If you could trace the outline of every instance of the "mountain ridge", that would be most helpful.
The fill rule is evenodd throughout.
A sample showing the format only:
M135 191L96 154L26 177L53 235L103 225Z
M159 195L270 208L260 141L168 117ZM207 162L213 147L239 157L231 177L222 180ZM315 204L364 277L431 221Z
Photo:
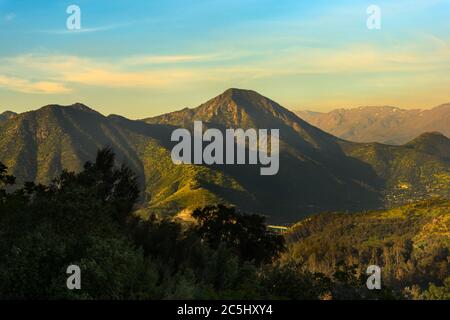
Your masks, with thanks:
M437 106L431 109L409 109L407 110L396 107L388 106L379 106L361 107L349 109L342 108L323 113L319 112L303 111L296 111L297 115L305 120L327 132L344 139L356 142L379 142L387 144L400 145L405 144L419 135L424 132L434 131L438 131L449 137L450 135L450 103L446 103Z
M437 142L438 148L427 149L420 147L427 142L395 147L380 144L352 143L333 136L309 124L281 105L251 90L231 89L193 109L186 109L142 120L131 120L118 115L105 116L80 103L67 106L48 105L37 110L20 114L0 124L0 161L7 165L20 182L35 180L39 182L48 182L64 168L78 172L85 161L92 161L98 148L110 145L118 155L119 160L129 165L139 176L143 192L139 212L143 216L153 213L174 215L199 206L221 202L234 205L249 212L255 212L269 215L270 221L284 223L312 213L337 210L352 211L380 208L426 197L428 193L448 196L449 190L445 183L450 177L450 161L441 155L447 149L448 139ZM222 130L226 128L280 128L280 172L274 177L260 177L258 168L250 165L226 166L174 165L170 158L171 143L170 135L175 128L185 127L192 130L193 120L203 120L206 127L215 127ZM401 185L412 186L405 191ZM430 139L434 141L439 138L433 135Z

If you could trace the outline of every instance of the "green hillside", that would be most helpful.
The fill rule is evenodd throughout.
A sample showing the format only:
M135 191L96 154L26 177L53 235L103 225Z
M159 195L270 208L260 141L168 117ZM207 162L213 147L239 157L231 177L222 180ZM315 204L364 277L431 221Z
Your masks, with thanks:
M193 209L209 203L222 202L234 203L227 193L236 194L244 193L242 188L234 181L217 172L206 167L190 166L177 166L172 163L168 146L162 146L162 139L166 142L171 130L165 127L147 125L140 122L131 121L115 116L107 118L83 105L78 104L70 106L47 106L35 111L21 114L0 126L0 159L18 179L17 186L27 181L35 181L46 184L59 175L62 169L79 172L86 161L92 161L98 149L108 145L118 154L118 162L127 164L133 171L138 173L143 194L141 201L141 214L146 215L150 212L160 214L175 214L185 209ZM209 186L215 193L203 187L203 185Z
M162 125L151 125L140 122L128 120L117 116L110 116L109 120L121 133L135 151L140 159L145 178L143 189L144 199L139 213L145 217L150 213L171 215L179 213L186 209L190 211L209 204L223 202L233 204L240 204L235 200L246 201L248 206L257 205L252 200L252 195L248 194L242 186L235 180L219 171L213 170L209 167L190 165L177 166L173 163L170 156L170 135L173 128Z
M378 176L383 180L384 186L383 196L386 205L391 206L399 205L438 196L448 198L450 194L450 160L446 151L450 149L450 140L441 134L425 133L406 145L398 147L379 144L360 144L346 145L344 148L349 155L370 164Z
M387 210L353 214L334 213L312 216L297 223L290 228L286 235L288 249L281 259L285 262L294 261L302 265L310 271L330 274L334 272L334 266L342 262L346 265L357 265L361 271L373 264L380 266L382 270L382 281L390 287L403 290L408 286L407 293L415 285L422 289L426 288L430 282L441 286L449 274L450 267L448 258L450 254L450 200L434 199Z
M81 104L75 104L71 106L64 107L53 105L46 106L36 111L28 112L18 115L0 125L0 139L1 161L10 168L11 173L17 177L19 183L27 181L37 181L43 183L47 183L57 176L63 168L72 171L79 171L86 160L92 160L98 149L106 145L111 146L116 152L120 160L128 164L135 172L142 173L140 161L117 129L113 127L105 117L91 109Z

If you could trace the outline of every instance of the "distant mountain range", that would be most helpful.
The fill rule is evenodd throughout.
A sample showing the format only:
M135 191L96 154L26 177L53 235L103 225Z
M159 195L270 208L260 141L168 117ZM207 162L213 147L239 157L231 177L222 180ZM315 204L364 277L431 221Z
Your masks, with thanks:
M337 109L327 113L314 112L310 111L297 111L296 114L301 118L315 126L327 132L344 139L356 142L378 142L387 144L400 145L408 142L422 133L432 131L440 132L450 138L450 103L441 105L429 110L406 110L394 107L385 106L375 107L363 107L351 109Z
M119 159L129 165L141 178L143 194L139 213L144 216L152 213L173 215L187 213L196 207L221 202L235 205L244 210L268 215L272 223L292 222L312 213L337 210L352 211L381 208L435 196L450 197L450 160L448 156L450 140L439 133L427 133L402 146L390 146L377 143L354 143L338 138L315 127L273 101L253 91L237 89L230 89L194 109L186 109L143 120L130 120L117 115L104 116L82 104L68 106L48 105L37 110L20 114L2 114L0 122L0 161L9 167L11 172L18 177L18 183L35 180L46 184L59 174L63 168L76 171L81 169L85 161L94 159L97 149L106 146L112 146ZM258 166L246 165L175 165L169 156L173 144L169 139L174 129L184 127L192 130L194 120L201 120L206 127L222 129L229 128L280 129L280 170L276 176L260 176Z

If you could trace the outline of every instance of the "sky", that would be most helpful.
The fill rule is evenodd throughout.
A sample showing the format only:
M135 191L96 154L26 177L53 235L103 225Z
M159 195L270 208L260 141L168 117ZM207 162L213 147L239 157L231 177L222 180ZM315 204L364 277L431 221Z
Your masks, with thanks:
M113 0L50 0L42 1L20 0L0 0L0 112L7 110L23 112L49 104L69 104L81 102L104 114L119 114L132 119L139 119L184 108L197 106L231 87L255 90L292 110L304 109L318 111L373 105L388 105L406 108L430 108L450 101L450 0L327 1L317 0ZM80 7L81 30L68 30L66 21L72 15L66 11L71 4ZM379 6L381 14L381 29L371 29L367 27L369 5Z

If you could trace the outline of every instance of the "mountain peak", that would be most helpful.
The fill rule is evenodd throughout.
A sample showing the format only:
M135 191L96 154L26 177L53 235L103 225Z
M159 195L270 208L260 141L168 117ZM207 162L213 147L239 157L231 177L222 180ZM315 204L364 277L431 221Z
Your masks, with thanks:
M219 96L228 96L230 97L242 95L250 95L261 96L259 93L253 90L237 88L230 88L226 90Z
M283 131L283 136L287 139L292 139L293 143L311 146L315 148L322 146L330 147L335 141L334 137L312 126L298 117L293 113L276 102L262 95L255 91L235 88L230 88L219 95L211 99L197 107L192 109L186 109L143 120L144 122L170 125L191 128L194 121L202 121L208 126L222 129L226 128L259 129L279 129Z
M69 108L75 110L92 113L98 114L100 113L95 110L82 103L77 102L71 105L65 106L63 107L65 108Z
M234 88L230 88L214 98L213 98L192 110L192 118L202 120L207 122L225 125L229 127L255 128L268 127L275 124L275 121L285 121L288 119L292 121L300 120L292 113L274 101L252 90Z
M79 110L88 111L94 111L94 110L90 108L86 105L82 103L77 102L73 104L68 107L74 108Z
M12 118L17 115L17 113L10 111L6 111L0 114L0 120L7 120Z
M266 101L266 102L275 104L279 106L277 103L263 95L253 90L236 88L230 88L225 91L221 94L215 98L214 98L210 100L219 99L224 99L222 98L234 100L236 102L242 102L246 100L250 102L257 102Z
M436 139L441 140L449 140L449 138L442 133L437 131L432 131L428 132L425 132L421 134L410 142L408 144L416 143L420 142L421 143L425 141L434 140Z
M70 105L67 105L51 104L43 107L38 110L50 112L52 112L60 110L73 110L91 113L99 114L98 112L84 104L78 102Z
M434 131L432 132L426 132L420 135L405 145L405 146L416 149L429 154L437 155L443 158L450 158L450 139L443 134L439 132Z
M192 123L193 120L200 120L222 126L231 127L240 127L244 128L253 127L266 127L273 123L274 118L281 120L291 118L295 118L299 120L295 115L272 100L252 90L233 88L229 88L221 94L211 99L197 107L192 109L185 108L185 109L145 120L148 122L163 122L167 124L178 125Z

